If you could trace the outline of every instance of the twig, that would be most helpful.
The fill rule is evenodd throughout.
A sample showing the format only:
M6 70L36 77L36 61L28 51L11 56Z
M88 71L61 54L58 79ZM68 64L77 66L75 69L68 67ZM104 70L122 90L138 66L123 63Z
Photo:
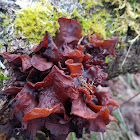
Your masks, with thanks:
M140 33L138 31L138 35L133 39L127 42L131 43L130 44L130 46L127 52L127 54L126 54L121 66L121 68L122 68L126 60L126 58L127 58L131 48L132 48L133 45L136 40L140 37Z
M130 46L127 52L127 54L126 54L121 66L121 68L122 68L126 60L126 58L127 58L131 48L132 48L132 44L130 44Z
M127 103L134 98L139 95L140 95L140 92L138 93L126 101L121 104L120 107L121 107L125 104Z
M115 129L107 127L109 128L106 129L114 131L121 131L119 129Z

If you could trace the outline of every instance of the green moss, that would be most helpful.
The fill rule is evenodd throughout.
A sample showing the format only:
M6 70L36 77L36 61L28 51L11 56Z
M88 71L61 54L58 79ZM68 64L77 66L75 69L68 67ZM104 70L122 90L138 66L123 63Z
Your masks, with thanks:
M3 23L1 20L1 24L3 28L4 28L8 27L6 26L10 24L11 20L8 14L0 13L0 18L3 19Z
M20 34L24 37L22 38L27 38L30 42L35 43L39 43L40 41L43 37L46 30L49 31L52 36L55 37L55 35L58 31L59 29L59 25L57 21L59 17L73 18L79 21L83 28L83 34L91 34L96 33L100 34L103 38L103 39L112 38L112 36L120 36L120 39L127 36L128 30L129 29L134 37L134 40L130 41L132 43L137 39L139 38L140 34L140 23L139 25L140 12L139 10L140 4L137 0L131 1L133 0L126 0L128 1L120 0L81 0L77 0L82 6L83 10L82 13L76 9L74 9L72 13L66 13L62 12L59 8L52 6L48 1L44 0L39 0L42 1L37 3L33 6L31 5L27 7L16 12L16 16L14 24L15 30L16 35ZM126 44L122 45L123 43L119 45L125 46Z
M94 7L95 8L98 4L98 6L102 6L103 5L102 0L79 0L80 4L85 4L84 8L85 10L89 10Z
M47 3L47 4L43 2L43 4L41 3L37 3L33 6L30 6L20 10L16 12L17 18L16 16L15 23L14 21L16 35L20 34L24 37L22 38L26 38L33 43L39 43L39 42L43 37L46 30L54 37L59 28L58 22L57 22L59 17L74 18L76 18L81 24L83 28L83 34L94 33L98 33L104 38L106 38L107 34L106 33L106 22L109 17L110 19L110 16L106 11L104 8L103 10L99 9L95 10L96 14L88 14L86 10L83 14L79 14L79 13L76 8L73 12L68 14L69 13L63 13L59 10L56 10L51 4Z
M1 72L0 70L0 82L6 79L9 79L9 77L5 77Z
M14 25L15 23L16 34L22 34L23 38L27 38L28 40L33 42L34 43L38 43L43 38L45 31L49 31L52 36L55 36L56 31L58 30L59 26L57 22L58 18L58 16L56 16L56 12L53 7L49 4L45 6L40 3L36 3L34 7L27 7L24 9L20 10L16 13L17 15L16 19Z
M107 24L106 22L109 17L110 19L110 15L106 13L105 9L102 9L104 10L99 9L95 11L97 13L95 14L79 14L79 12L75 9L71 15L70 17L78 20L82 26L83 30L84 31L82 31L85 36L86 33L86 35L90 33L90 34L97 33L99 34L105 39L107 35L106 32L106 24Z

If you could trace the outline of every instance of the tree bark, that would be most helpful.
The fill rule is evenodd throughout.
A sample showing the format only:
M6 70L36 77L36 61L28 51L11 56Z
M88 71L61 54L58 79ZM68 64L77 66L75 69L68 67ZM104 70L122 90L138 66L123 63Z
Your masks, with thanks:
M109 65L106 71L107 72L109 76L108 75L108 79L111 79L120 75L120 74L124 74L128 72L131 73L133 73L140 72L140 38L139 40L135 42L132 46L129 45L128 48L123 50L124 51L120 53L124 54L122 56L117 58L110 63L109 64ZM131 47L131 48L129 51L129 47ZM121 65L124 64L123 66ZM127 52L128 51L130 52Z
M15 4L15 0L0 0L0 11L7 11L7 9L11 7L11 6Z

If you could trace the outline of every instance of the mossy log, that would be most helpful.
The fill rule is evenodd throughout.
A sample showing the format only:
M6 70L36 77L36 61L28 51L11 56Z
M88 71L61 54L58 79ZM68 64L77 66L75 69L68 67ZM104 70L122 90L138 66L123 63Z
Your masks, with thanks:
M117 77L118 75L127 73L128 72L132 73L139 72L140 72L140 39L138 40L134 43L133 44L131 47L130 44L127 48L119 50L117 51L119 52L123 55L119 57L114 59L110 62L109 63L108 67L106 71L107 72L109 76L108 75L108 79L112 79L113 77ZM15 4L15 0L1 0L0 3L0 11L4 11L6 12L11 6ZM128 37L126 42L127 42L131 39L135 37ZM56 5L60 5L57 3L56 3ZM121 39L121 35L119 38ZM55 6L55 3L52 4L54 4ZM5 46L6 48L6 43ZM51 1L53 2L53 0Z

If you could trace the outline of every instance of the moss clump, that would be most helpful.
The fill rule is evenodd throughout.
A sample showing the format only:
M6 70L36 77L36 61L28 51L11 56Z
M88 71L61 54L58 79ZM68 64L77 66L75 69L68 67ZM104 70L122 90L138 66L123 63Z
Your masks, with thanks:
M55 34L59 27L57 22L58 18L56 11L54 9L50 4L44 5L40 3L37 3L33 6L29 6L16 12L17 16L14 23L15 25L16 34L20 34L24 37L22 38L26 38L30 41L34 43L39 43L39 41L43 38L45 31L49 31L52 36L55 36Z
M16 12L17 17L16 18L14 24L15 24L15 28L16 34L20 34L25 38L26 38L33 43L39 43L39 42L43 37L46 30L50 32L50 34L54 37L59 28L58 22L57 21L59 17L74 18L75 18L80 22L83 27L83 34L94 33L94 32L98 33L105 38L106 38L106 21L109 21L106 19L110 18L110 16L106 11L105 9L101 10L102 9L98 9L93 13L89 13L86 11L81 14L76 10L78 9L74 9L72 13L63 13L59 10L55 10L58 9L50 4L51 3L45 2L41 3L37 2L34 6L29 6Z
M9 78L4 76L1 72L0 70L0 82L6 79L10 79Z
M97 8L99 9L94 10L93 8L92 11L88 13L87 10L85 14L79 14L77 11L77 14L75 10L72 15L73 17L77 17L78 20L81 24L83 28L83 34L89 34L87 33L91 34L96 33L100 34L105 40L107 37L107 31L106 33L107 27L107 23L108 25L107 21L109 21L111 17L110 16L105 9Z
M20 34L23 38L25 38L34 44L35 43L39 43L40 41L43 37L46 30L50 32L50 34L54 37L59 28L58 22L57 21L59 17L73 18L79 21L83 28L83 34L89 34L96 33L100 34L103 38L104 39L106 39L113 36L119 35L120 37L121 38L126 37L128 33L132 33L130 34L135 38L130 42L132 43L137 39L139 38L140 34L140 26L139 22L140 18L140 10L139 12L140 3L136 0L97 0L77 0L81 5L83 9L82 13L76 9L74 9L72 13L65 13L60 10L62 9L52 5L47 1L45 0L38 0L38 2L31 4L28 6L17 11L16 12L16 17L14 23L15 31L16 35Z
M140 23L139 25L140 17L140 11L139 6L140 8L140 2L137 1L139 0L115 0L112 2L109 0L108 1L113 5L117 7L113 10L116 12L116 16L111 30L112 34L117 34L122 37L128 35L130 35L134 37L134 39L129 41L130 43L134 43L136 40L137 39L139 38L140 34Z
M131 36L135 37L133 38L135 39L131 41L134 42L140 35L140 23L139 25L140 17L140 2L137 0L98 0L100 1L92 0L80 0L81 5L85 4L84 8L85 12L86 10L87 16L89 12L89 15L93 14L92 18L90 20L89 25L94 19L95 18L96 20L96 15L98 15L101 22L98 22L98 26L95 22L95 31L97 30L98 32L98 27L103 26L105 29L104 37L110 37L113 35L119 35L121 39L122 38L124 37L129 33L127 32L131 32ZM98 6L100 10L98 10L104 14L104 17L101 13L99 16L98 12L91 13L91 11L95 10ZM93 25L94 27L94 24ZM97 26L97 28L96 27Z

